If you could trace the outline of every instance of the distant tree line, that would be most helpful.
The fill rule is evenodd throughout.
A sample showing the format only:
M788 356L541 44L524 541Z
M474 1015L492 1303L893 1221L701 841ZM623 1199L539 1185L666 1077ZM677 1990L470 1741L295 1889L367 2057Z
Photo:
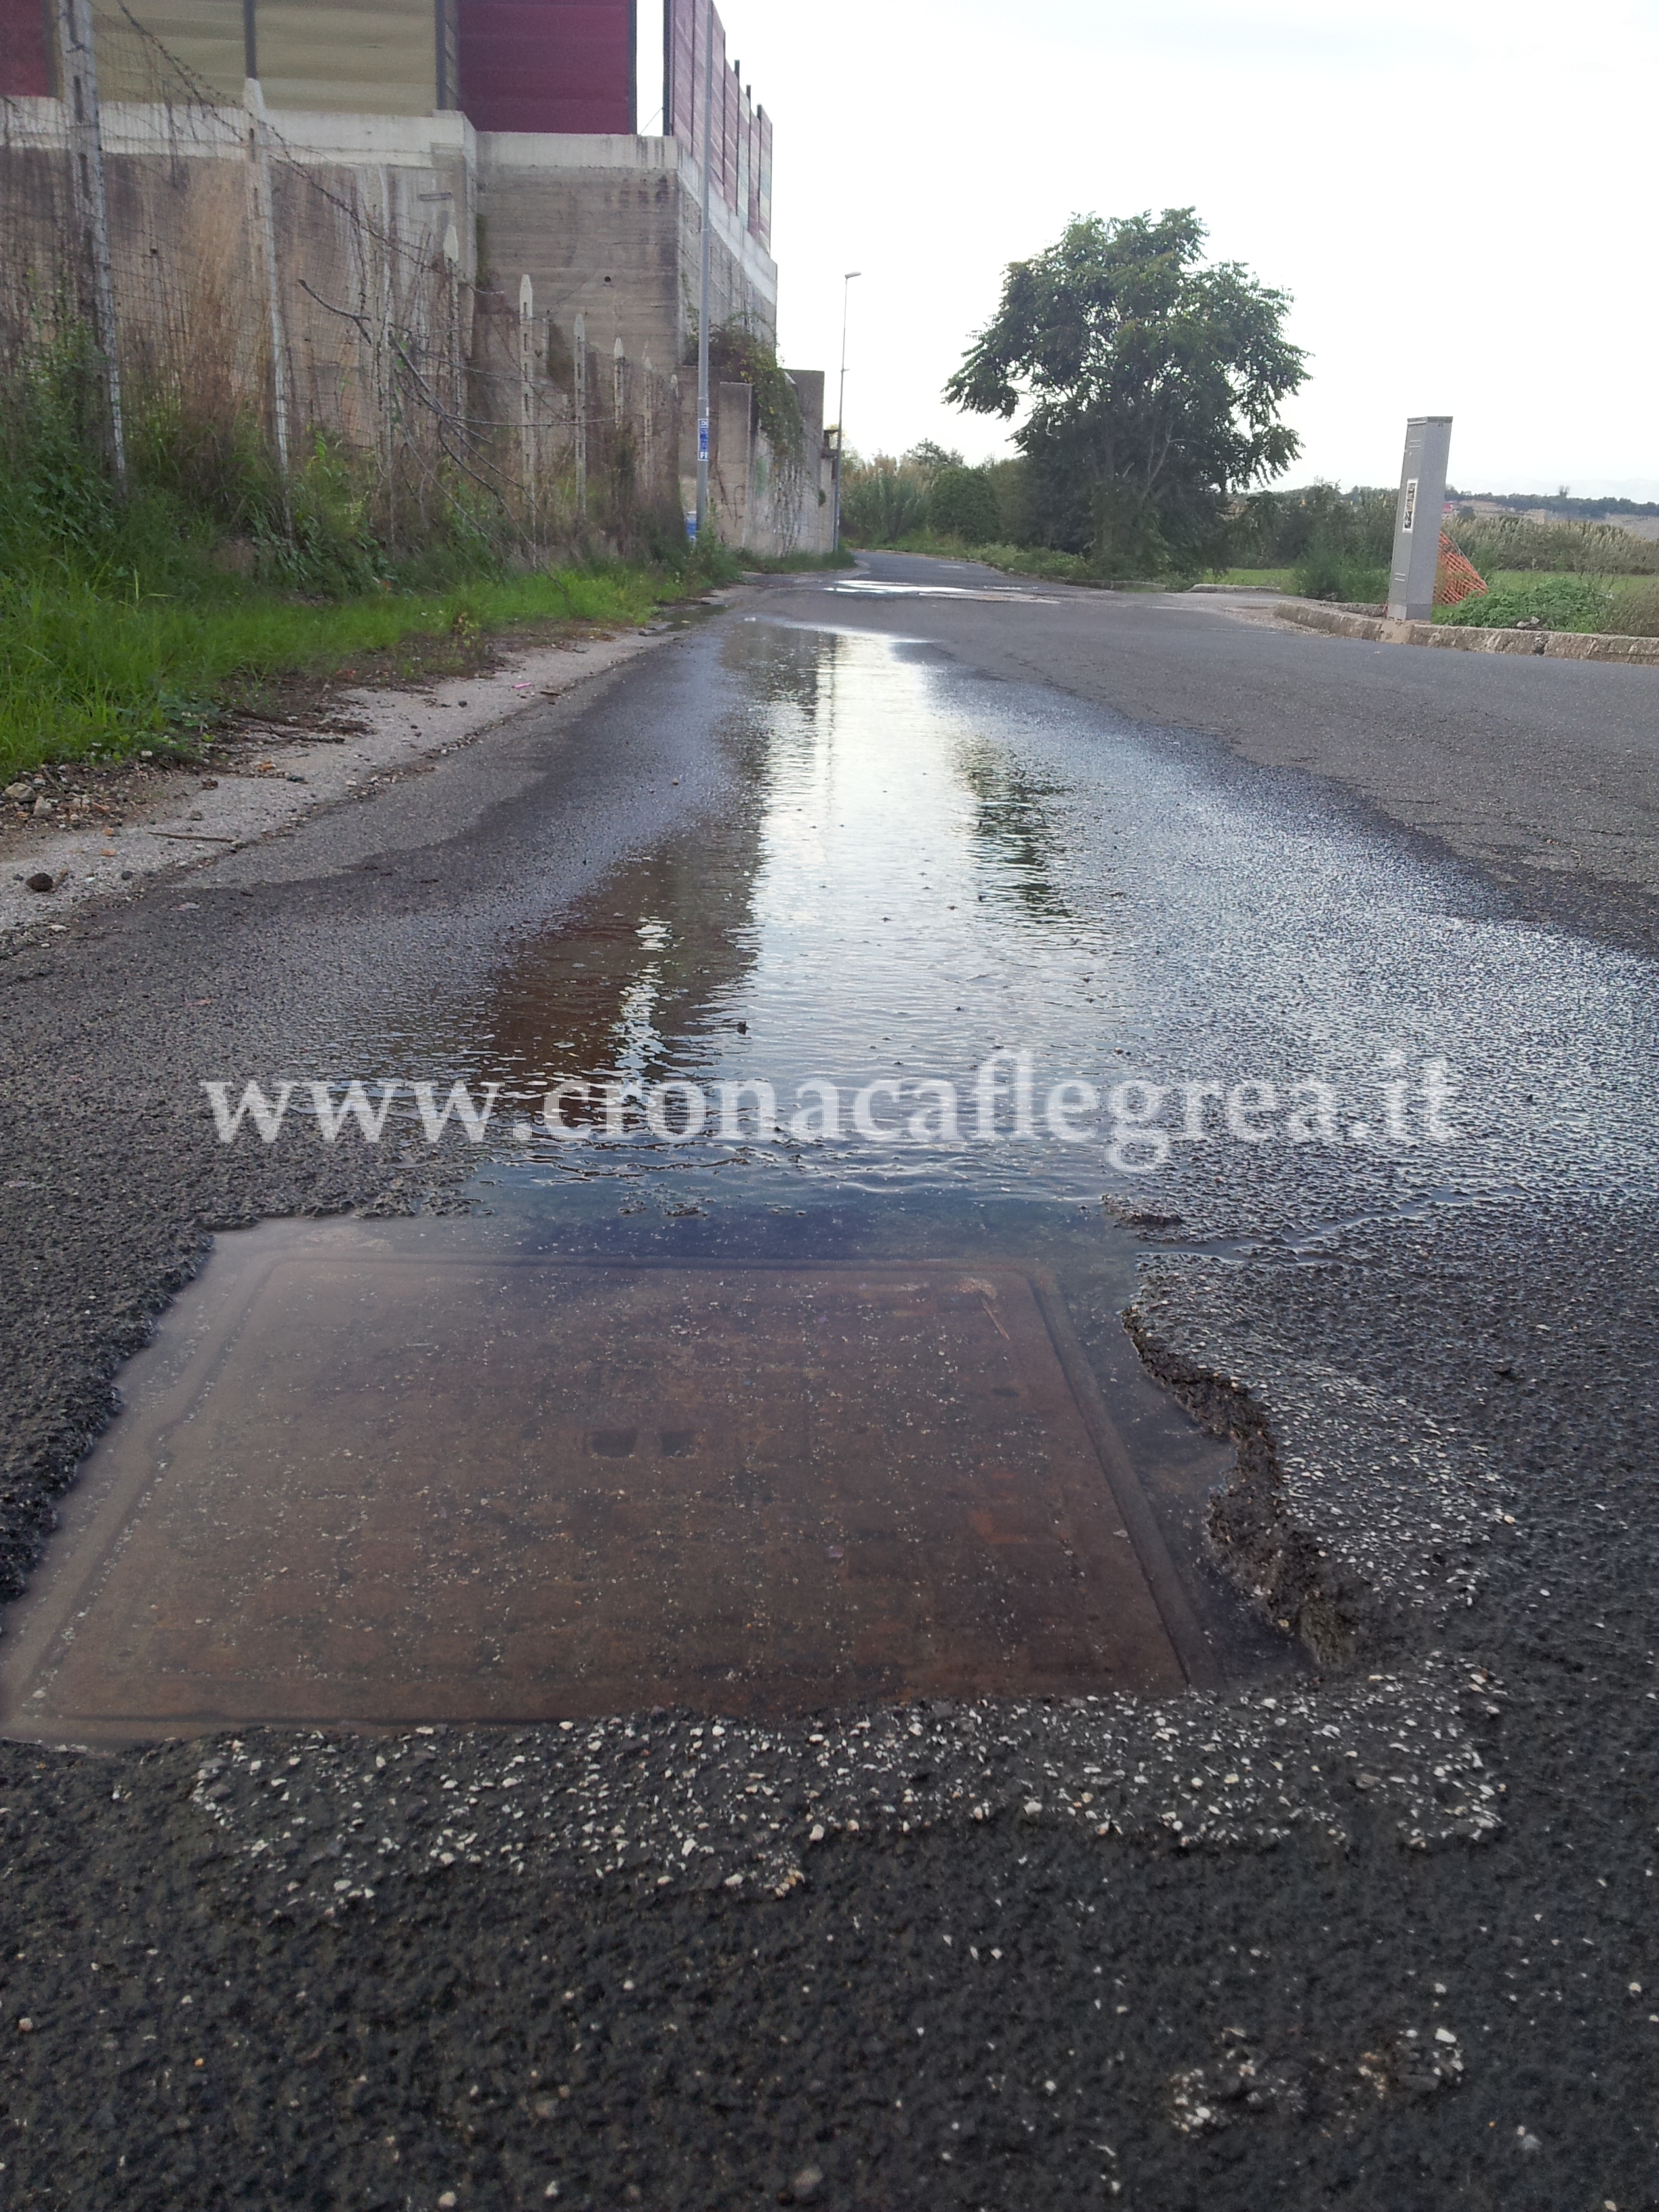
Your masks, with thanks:
M1460 491L1448 486L1448 502L1484 501L1522 515L1541 509L1551 517L1568 520L1593 521L1617 516L1659 518L1659 501L1639 502L1625 497L1573 497L1565 486L1555 495L1504 494Z

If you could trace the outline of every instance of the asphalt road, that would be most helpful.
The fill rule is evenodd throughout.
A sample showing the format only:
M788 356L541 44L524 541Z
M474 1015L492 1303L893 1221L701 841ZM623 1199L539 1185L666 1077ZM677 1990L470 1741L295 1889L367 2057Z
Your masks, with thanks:
M1053 601L1018 624L983 625L970 611L928 603L924 632L983 669L1056 686L1153 729L1202 733L1264 767L1306 770L1371 802L1388 820L1437 842L1507 887L1516 909L1623 935L1650 950L1659 922L1659 717L1649 683L1611 665L1552 665L1541 672L1474 654L1433 653L1321 636L1271 621L1271 602L1249 595L1102 595L1065 586L1041 586L962 565L883 554L867 563L872 578L971 580L979 587L1029 590ZM895 611L882 618L891 629L915 629L915 617ZM1241 620L1256 628L1248 644L1237 635Z
M760 865L768 700L799 707L805 641L835 630L864 715L932 715L980 810L973 831L1052 943L1099 939L1119 965L1108 1030L1129 1066L1230 1081L1323 1064L1354 1079L1390 1045L1457 1068L1459 1144L1188 1146L1157 1180L1118 1177L1107 1211L1145 1247L1129 1322L1147 1365L1238 1453L1211 1540L1297 1668L1152 1705L936 1707L694 1737L688 1713L621 1719L586 1736L248 1737L99 1755L5 1745L0 2152L9 2202L44 2207L673 2205L1412 2207L1602 2212L1659 2205L1659 1946L1656 1946L1654 985L1659 685L1650 671L1379 647L1283 630L1225 603L1028 588L957 565L877 558L864 579L989 590L1007 604L777 584L497 738L175 884L8 947L0 962L6 1054L3 1559L16 1594L130 1354L219 1230L281 1212L454 1211L476 1158L303 1142L221 1148L196 1085L226 1070L348 1076L386 1068L433 1006L484 1006L586 897L665 851L720 852L726 880ZM534 1850L501 1843L514 1760L543 1808ZM718 1839L698 1880L661 1877L665 1831ZM765 1854L734 1841L750 1784L779 1808ZM1043 1005L1057 988L1034 963L1006 984ZM1118 1327L1106 1310L1077 1317L1091 1347Z

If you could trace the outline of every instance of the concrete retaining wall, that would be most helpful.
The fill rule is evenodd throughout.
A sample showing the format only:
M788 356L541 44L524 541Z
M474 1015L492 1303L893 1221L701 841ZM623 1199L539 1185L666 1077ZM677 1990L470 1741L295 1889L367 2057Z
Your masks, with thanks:
M1439 625L1420 621L1396 621L1310 602L1282 601L1276 611L1279 618L1310 629L1368 641L1478 652L1659 665L1659 638Z
M447 459L489 481L540 539L582 524L619 528L635 509L695 503L695 313L701 249L701 171L673 138L480 133L453 110L418 116L276 111L262 126L276 281L270 284L256 205L250 114L246 106L107 101L101 115L119 355L130 392L178 389L205 416L258 421L301 459L319 430L379 458L384 482L400 471L421 497ZM757 429L748 386L722 387L714 424L715 531L727 544L764 554L827 548L833 523L823 459L823 376L796 374L806 436L800 457L775 455ZM0 100L0 327L21 334L76 264L77 236L63 103L46 96ZM717 196L712 210L712 323L736 322L769 342L775 326L776 270L767 250Z
M722 380L711 394L710 515L713 531L726 545L770 557L797 551L827 552L834 546L833 454L826 447L823 423L824 379L822 372L791 372L801 413L802 438L799 453L781 455L774 449L758 419L753 388L745 382ZM695 511L696 431L695 379L688 376L681 383L681 498L687 513Z

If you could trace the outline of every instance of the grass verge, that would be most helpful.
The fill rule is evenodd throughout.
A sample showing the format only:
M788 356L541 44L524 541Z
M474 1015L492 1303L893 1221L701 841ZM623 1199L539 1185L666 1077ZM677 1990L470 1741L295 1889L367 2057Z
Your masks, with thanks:
M844 549L838 552L810 553L802 552L780 556L760 556L744 552L738 557L743 574L775 574L843 570L855 566L855 556Z
M1295 588L1295 570L1290 568L1255 568L1235 567L1211 572L1206 580L1224 586L1268 588L1291 593Z
M72 576L0 580L0 781L8 781L46 762L190 746L225 709L247 706L269 680L297 674L322 678L358 673L368 661L383 676L429 672L453 661L479 638L538 624L637 625L663 605L736 576L738 564L722 551L682 572L660 571L619 563L477 579L432 592L380 589L319 604L252 586L210 603L110 592Z
M977 562L1007 573L1046 581L1071 583L1103 589L1182 590L1192 578L1132 580L1103 575L1085 556L1048 549L1022 547L996 543L970 543L960 538L925 532L912 532L890 545L870 549L931 556Z
M1455 626L1504 627L1521 623L1557 630L1616 635L1659 635L1659 581L1647 575L1586 575L1579 572L1552 574L1498 570L1487 576L1488 593L1436 611L1434 621ZM1233 568L1214 573L1212 580L1225 585L1268 586L1297 596L1297 573L1291 568Z
M1650 577L1592 575L1578 573L1545 574L1523 571L1496 571L1487 578L1488 592L1435 612L1435 622L1454 626L1534 628L1568 633L1648 636L1659 635L1659 583Z

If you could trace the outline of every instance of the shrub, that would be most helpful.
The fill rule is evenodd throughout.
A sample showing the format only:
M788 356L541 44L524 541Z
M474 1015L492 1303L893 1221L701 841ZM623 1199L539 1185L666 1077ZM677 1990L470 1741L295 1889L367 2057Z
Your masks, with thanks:
M1364 566L1325 542L1317 542L1295 563L1295 591L1305 598L1349 604L1373 605L1386 599L1389 579L1388 568Z
M1637 588L1622 591L1615 595L1606 627L1614 634L1659 637L1659 585L1647 584Z
M933 479L927 498L927 528L939 536L958 538L969 545L994 542L1000 534L998 496L987 470L953 466L939 470Z
M1088 556L1049 549L993 543L976 548L979 559L1010 573L1042 580L1087 584L1099 580Z
M1392 553L1396 496L1393 490L1357 487L1345 492L1335 483L1319 483L1281 492L1266 491L1238 502L1229 519L1225 539L1232 565L1266 568L1293 566L1316 553L1363 570L1387 569Z
M983 472L991 484L995 497L999 520L996 538L1000 544L1016 547L1034 544L1037 534L1028 465L1022 456L986 464Z
M848 542L866 547L890 545L925 528L928 503L926 485L915 471L881 456L867 465L848 455L844 469L842 504L842 537Z
M1498 582L1484 597L1475 596L1439 613L1436 619L1452 625L1501 628L1524 627L1564 631L1597 632L1611 628L1616 604L1614 593L1585 576L1569 575L1541 578L1535 583Z
M319 434L290 489L290 526L284 529L276 517L262 518L255 532L260 580L313 595L336 598L370 589L380 580L386 562L366 520L371 491L364 472L334 443Z

